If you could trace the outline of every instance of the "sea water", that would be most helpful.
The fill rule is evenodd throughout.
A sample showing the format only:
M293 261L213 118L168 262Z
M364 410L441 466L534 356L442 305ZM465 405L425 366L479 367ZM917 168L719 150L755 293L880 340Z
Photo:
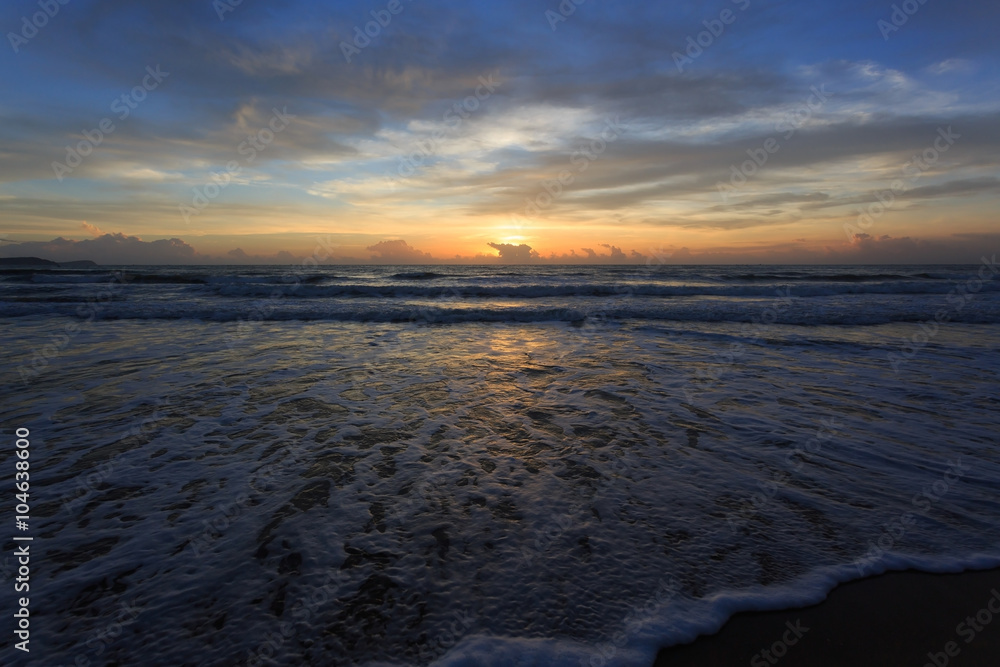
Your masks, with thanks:
M905 567L941 572L1000 565L1000 290L993 264L976 266L864 267L122 267L85 270L7 270L0 274L0 341L5 353L2 422L11 444L16 427L31 430L32 659L47 664L650 665L657 649L715 630L736 610L780 608L817 601L838 582ZM23 657L6 634L1 649L14 663ZM2 556L8 582L17 565L9 547ZM13 471L13 444L0 450L4 470Z

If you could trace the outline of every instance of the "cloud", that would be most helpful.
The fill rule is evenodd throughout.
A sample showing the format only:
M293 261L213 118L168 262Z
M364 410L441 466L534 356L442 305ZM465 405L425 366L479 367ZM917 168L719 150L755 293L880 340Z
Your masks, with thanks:
M99 228L84 221L80 225L82 229L83 229L95 237L99 237L106 233Z
M785 242L763 243L749 246L738 244L705 248L675 247L644 248L645 252L633 249L627 252L612 243L600 243L610 253L599 253L590 248L582 248L584 255L573 249L565 253L550 252L544 257L528 244L488 243L500 256L481 254L440 259L414 248L403 240L384 240L367 247L372 257L336 256L326 258L323 264L490 264L498 262L509 264L644 264L655 258L669 257L667 264L975 264L983 253L993 254L1000 245L1000 233L956 233L946 237L926 238L858 233L847 243L842 236L826 247L803 238ZM227 251L220 249L218 255L202 254L182 239L174 238L147 242L136 236L116 233L79 241L61 237L48 241L13 243L0 247L1 257L33 256L60 262L89 259L104 265L154 265L175 264L286 265L300 263L302 257L284 249L268 255L247 253L241 247Z
M906 192L904 198L912 199L963 196L969 196L986 192L1000 192L1000 179L992 176L955 180L943 183L915 188Z
M647 259L646 255L634 249L627 255L620 247L602 242L599 246L610 250L610 254L596 252L593 248L579 248L584 254L578 254L574 248L567 253L560 254L552 252L545 258L545 263L562 264L635 264L642 263Z
M940 75L958 71L961 72L972 70L972 64L970 61L958 58L950 58L931 65L926 69L931 73L935 75Z
M58 262L64 262L87 259L102 264L186 264L195 263L199 257L193 247L178 238L164 239L148 242L137 237L119 233L108 233L93 239L78 241L61 237L45 242L24 242L3 247L0 252L4 256L34 256Z
M610 257L610 261L615 263L626 260L627 257L623 251L618 247L614 246L610 244L603 243L599 245L602 247L607 248L611 251Z
M517 245L506 243L500 244L489 242L488 245L498 251L500 261L506 263L529 263L535 261L540 257L538 252L532 249L530 245L522 244Z
M251 233L268 229L295 210L310 224L334 210L347 228L363 229L406 236L424 221L507 214L525 209L525 198L548 197L538 186L569 170L574 180L543 214L551 231L626 211L637 226L619 237L651 243L675 227L692 247L715 242L715 230L729 230L727 241L754 242L758 228L796 223L789 236L821 236L825 222L806 213L871 203L873 190L887 188L908 158L931 147L939 127L953 126L963 137L903 200L918 214L974 194L983 210L998 193L984 176L997 172L1000 141L996 87L992 83L994 4L981 2L929 5L892 45L921 41L920 58L899 58L876 38L857 42L857 12L817 5L808 14L775 21L770 10L739 12L739 24L681 75L671 58L714 12L704 4L640 3L625 10L589 2L553 32L531 2L411 4L353 63L346 63L339 45L370 17L360 3L316 3L305 0L241 4L221 22L206 0L137 3L124 0L96 0L73 5L74 21L54 20L11 74L0 136L0 184L30 182L0 190L0 214L9 233L33 233L39 220L61 221L49 233L74 237L81 209L104 226L156 237L182 234L176 204L236 160L242 171L199 222L211 233ZM777 137L781 150L722 207L717 188L768 139ZM140 83L145 65L161 63L171 76L130 116L121 119L108 104ZM55 181L52 166L108 116L116 127L63 183ZM630 128L582 172L569 160L579 146L591 144L606 119L620 114ZM387 195L382 175L397 173L400 160L441 130L447 133L420 172ZM443 114L475 92L480 76L498 71L499 90L453 127ZM286 108L297 118L250 161L239 147L266 127L274 108ZM833 97L791 134L776 125L805 105L811 87L826 85ZM428 257L405 246L375 253L384 261L423 262ZM948 222L960 229L974 229L979 212L955 206ZM434 248L442 248L456 236L442 224ZM551 247L553 237L530 237L536 247ZM806 28L813 23L825 25L821 39ZM607 239L603 230L576 242ZM329 201L308 208L316 192ZM163 175L139 183L134 175Z
M731 247L720 247L693 251L686 247L672 250L671 263L690 265L709 264L835 264L856 265L906 264L977 264L985 254L992 255L1000 245L1000 234L957 234L943 238L925 239L908 236L894 237L887 235L875 236L861 232L855 235L851 243L841 243L823 248L803 247L796 243L768 245L750 249Z
M386 240L367 247L368 251L375 253L372 257L373 261L402 264L413 263L425 263L434 261L433 256L429 253L422 252L408 245L407 241L401 240Z
M905 237L896 238L886 235L877 237L867 234L854 235L853 243L847 253L855 255L855 261L860 260L873 263L930 263L942 261L948 250L968 245L960 243L944 243ZM955 258L958 263L971 263L978 259L978 254L963 253L964 256Z

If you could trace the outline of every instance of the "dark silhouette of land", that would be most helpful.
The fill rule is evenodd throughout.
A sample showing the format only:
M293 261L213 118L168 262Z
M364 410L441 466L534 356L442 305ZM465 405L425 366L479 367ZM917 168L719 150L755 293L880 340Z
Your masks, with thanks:
M68 262L56 262L35 257L11 257L9 258L0 258L0 268L88 268L100 266L91 260L80 260Z

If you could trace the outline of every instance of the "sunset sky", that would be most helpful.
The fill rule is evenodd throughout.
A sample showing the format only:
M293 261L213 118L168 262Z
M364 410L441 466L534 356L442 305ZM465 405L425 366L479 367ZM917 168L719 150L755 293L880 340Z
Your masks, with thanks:
M944 0L805 2L750 0L685 2L384 0L335 2L259 0L73 0L56 2L12 0L0 9L5 44L0 50L0 254L120 263L285 262L314 252L321 237L331 260L393 262L492 261L504 249L508 258L535 261L639 261L659 251L685 263L975 262L1000 245L1000 51L996 37L1000 14L995 0L948 2Z

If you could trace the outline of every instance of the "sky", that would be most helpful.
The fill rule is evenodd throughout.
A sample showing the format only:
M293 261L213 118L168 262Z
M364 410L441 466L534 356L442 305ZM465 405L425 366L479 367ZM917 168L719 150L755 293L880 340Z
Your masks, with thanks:
M294 261L408 263L639 263L664 254L677 263L974 263L1000 246L1000 50L996 38L1000 9L995 1L713 0L670 3L591 0L476 2L453 0L296 1L286 0L7 0L0 16L0 256L32 255L57 260L92 259L101 263L278 263Z

